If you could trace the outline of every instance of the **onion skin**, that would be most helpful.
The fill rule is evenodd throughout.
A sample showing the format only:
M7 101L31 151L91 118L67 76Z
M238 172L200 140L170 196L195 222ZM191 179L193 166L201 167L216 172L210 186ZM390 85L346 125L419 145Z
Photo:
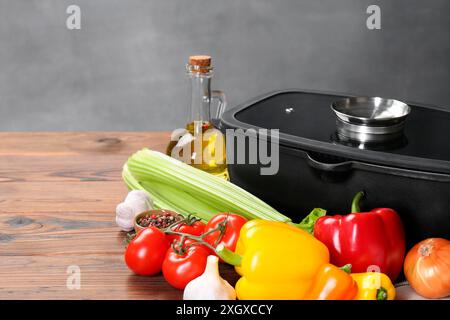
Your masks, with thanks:
M404 273L411 287L420 295L427 298L442 298L450 295L450 241L442 238L429 238L418 243L408 252L404 264Z

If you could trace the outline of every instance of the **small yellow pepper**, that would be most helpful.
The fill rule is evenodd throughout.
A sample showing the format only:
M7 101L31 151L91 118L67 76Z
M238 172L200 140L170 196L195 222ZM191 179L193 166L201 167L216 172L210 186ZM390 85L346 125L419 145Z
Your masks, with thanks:
M395 297L395 288L388 276L382 273L376 272L367 272L365 273L359 273L351 274L351 277L356 281L358 288L358 292L354 300L393 300Z

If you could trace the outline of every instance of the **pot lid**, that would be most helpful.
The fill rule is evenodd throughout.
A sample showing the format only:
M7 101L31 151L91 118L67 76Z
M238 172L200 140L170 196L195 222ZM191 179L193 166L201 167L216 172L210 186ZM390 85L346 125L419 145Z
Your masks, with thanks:
M251 128L280 129L280 144L309 151L326 153L348 159L415 170L422 170L439 173L450 173L450 111L428 106L421 106L414 104L408 104L411 110L404 125L403 135L394 141L371 144L365 144L360 142L343 139L338 135L336 116L330 107L332 103L350 97L348 96L288 90L276 92L259 97L226 112L221 119L221 127L226 128Z

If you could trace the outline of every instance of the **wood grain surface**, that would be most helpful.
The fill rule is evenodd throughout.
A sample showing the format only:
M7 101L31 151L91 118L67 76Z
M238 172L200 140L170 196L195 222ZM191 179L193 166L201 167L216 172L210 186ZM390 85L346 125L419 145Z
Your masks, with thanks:
M121 167L132 153L144 147L163 151L170 134L162 132L140 133L108 132L66 133L49 133L0 133L0 299L180 299L183 293L169 286L161 276L149 277L140 277L132 274L125 265L123 259L125 233L120 231L115 224L115 206L125 198L127 190L121 179ZM73 265L81 269L81 286L79 290L67 288L67 268ZM223 276L233 284L238 279L231 267L221 266Z

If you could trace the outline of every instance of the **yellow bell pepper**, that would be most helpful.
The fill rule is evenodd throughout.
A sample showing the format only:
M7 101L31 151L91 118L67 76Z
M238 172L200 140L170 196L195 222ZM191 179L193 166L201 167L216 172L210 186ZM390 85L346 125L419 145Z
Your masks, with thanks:
M354 300L394 300L396 292L395 293L395 288L388 276L382 273L376 272L368 272L364 273L359 273L351 274L351 277L356 281L358 288L358 292Z
M317 273L327 266L329 261L329 253L327 247L307 232L289 224L279 222L260 220L251 220L242 227L236 249L234 254L229 252L235 258L233 263L233 257L227 256L224 260L237 266L236 271L242 276L236 284L236 291L238 299L308 299L310 292L313 288Z

